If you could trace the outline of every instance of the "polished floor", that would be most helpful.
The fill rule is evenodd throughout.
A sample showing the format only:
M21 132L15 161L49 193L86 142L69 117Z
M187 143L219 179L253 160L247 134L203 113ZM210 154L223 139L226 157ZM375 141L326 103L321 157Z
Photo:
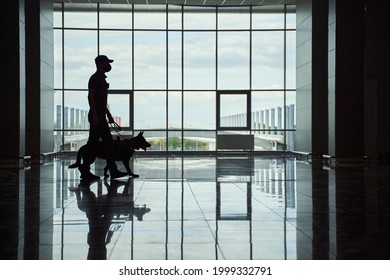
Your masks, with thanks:
M0 250L1 259L83 260L88 259L133 260L244 260L359 259L390 259L390 165L382 164L352 163L327 166L320 162L307 162L291 157L209 157L205 156L165 157L153 157L137 156L131 162L132 169L140 178L125 178L117 180L103 179L90 183L80 181L78 170L67 168L75 159L70 156L62 156L44 164L33 164L23 169L2 165L0 172L1 197ZM92 171L102 177L105 162L99 159L94 165ZM118 169L125 170L119 161Z

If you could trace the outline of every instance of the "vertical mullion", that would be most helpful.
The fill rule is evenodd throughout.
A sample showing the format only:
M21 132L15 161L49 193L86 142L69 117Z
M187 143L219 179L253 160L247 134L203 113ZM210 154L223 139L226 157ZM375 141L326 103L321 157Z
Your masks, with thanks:
M284 105L283 103L284 107L284 150L287 150L286 142L287 134L287 125L286 102L286 63L287 65L286 58L286 51L287 53L286 47L286 43L287 37L286 39L287 33L286 35L287 24L287 20L286 15L287 11L286 9L287 5L285 3L284 8L284 75L283 79L284 86L283 84L284 90L284 101L283 99Z
M252 20L253 22L253 15L252 17L253 9L252 11L253 6L251 4L250 9L250 39L249 37L250 43L249 41L250 46L248 47L250 47L249 52L250 50L249 59L250 59L249 66L250 67L249 72L249 88L251 92L252 90L252 54L253 56L252 51L253 51L252 47L253 41L252 35L253 36L252 28L253 30L253 25Z
M216 70L215 78L216 100L216 134L217 136L217 132L220 128L220 97L218 91L219 86L218 83L218 12L219 14L218 5L216 8L215 14L216 12L216 23L215 27L216 39L215 61L215 66Z
M287 183L289 178L287 178L287 160L285 159L283 160L284 170L284 178L285 176L284 185L284 210L283 229L283 235L284 253L284 260L287 260L287 205Z
M168 26L168 4L166 4L166 10L165 8L166 18L166 27L165 25L166 33L166 46L165 44L166 50L166 129L165 127L166 133L166 151L168 151L168 142L169 136L168 127L169 119L168 121L169 115L169 98L168 94L169 74L168 66L169 52L168 46L169 42L168 37L169 39Z
M62 145L61 152L65 151L64 150L65 144L65 138L64 123L65 125L64 116L64 105L65 99L64 94L65 96L65 89L64 91L65 85L65 65L64 67L65 61L65 53L64 49L65 49L64 22L64 3L62 3L62 16L61 14L62 20L61 18L62 24L62 35L61 33L62 39L62 65L62 108L61 112L62 122L62 127L60 131L62 132L62 138L61 136Z
M131 54L132 58L131 66L132 70L132 78L130 102L131 102L130 107L130 124L132 133L134 136L134 128L135 130L134 121L134 92L135 94L134 87L134 68L135 70L134 55L135 50L134 47L134 7L134 2L130 5L132 6L131 15L132 16L131 23L132 48ZM130 242L131 244L130 255L130 259L133 260L134 258L134 222L133 215L131 215L131 238ZM133 190L133 188L130 189Z
M216 12L216 23L215 28L216 38L216 42L215 59L215 63L216 70L215 79L215 83L216 91L218 91L218 12L219 14L218 5L216 8L215 14Z
M249 42L249 95L250 101L249 99L250 104L249 109L249 113L252 114L252 71L252 28L252 6L251 4L249 10L250 16L250 31ZM253 120L251 115L251 123L249 123L249 126L250 134L252 134L252 126ZM256 129L254 126L253 128Z
M65 86L65 34L64 36L65 31L65 27L64 12L65 12L64 3L61 3L61 42L62 46L61 55L62 62L61 64L62 72L61 76L62 82L62 87L61 91L62 91L61 97L62 103L61 117L62 121L61 122L62 126L60 130L61 134L61 139L62 147L59 149L61 153L65 151L65 141L64 122L65 124L64 118ZM61 223L61 244L64 244L65 220L64 222L65 210L64 203L65 205L65 199L61 199L62 212ZM64 180L63 180L61 180L62 198L64 198L65 187L64 184ZM64 166L61 167L61 172L62 179L66 178L64 172L65 174ZM64 250L64 246L61 246L61 260L63 260Z
M131 104L130 105L131 110L130 113L131 122L132 132L134 136L134 128L135 130L134 121L134 96L135 92L134 90L135 80L134 82L135 75L134 73L135 69L134 54L135 50L134 37L135 39L134 24L134 2L132 5L132 30L131 28L132 35L131 33L132 39L132 66L131 64L132 70L132 88L130 100Z
M168 4L166 4L166 59L166 143L167 143L166 147L166 151L168 151L168 139L169 133L168 135L169 111L169 106L168 108L169 102L169 98L168 94L169 86L168 87L169 81L169 66L168 68L169 62L169 51L168 46L169 42L168 37L169 39L168 28ZM168 236L169 226L168 222L169 220L169 202L168 198L169 192L169 184L168 182L169 174L168 170L169 166L168 156L166 159L166 189L165 206L166 218L165 225L166 229L165 236L165 259L168 260L168 248L169 234Z
M97 3L97 50L99 56L100 54L100 5L101 4Z
M181 9L181 63L181 91L182 95L181 104L182 109L181 112L182 125L181 134L183 140L184 138L184 7L182 4ZM179 259L183 260L184 258L184 180L181 180L181 220L180 218L181 224L181 240L180 245L181 247L180 252L181 258ZM183 157L181 158L182 162L182 170L184 170L183 161ZM182 152L184 148L184 145L182 145ZM183 173L182 171L182 175L183 177Z
M181 6L181 128L182 148L182 152L184 149L184 6Z

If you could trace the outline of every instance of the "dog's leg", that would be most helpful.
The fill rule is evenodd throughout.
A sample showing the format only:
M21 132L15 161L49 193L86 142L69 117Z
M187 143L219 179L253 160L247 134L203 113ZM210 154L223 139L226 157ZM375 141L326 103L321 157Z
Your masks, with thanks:
M122 162L126 169L129 175L130 176L135 177L139 177L139 175L138 174L134 174L131 170L130 166L129 165L129 160L123 160Z
M75 163L68 166L70 167L67 168L75 168L80 166L82 158L84 158L84 154L86 149L86 145L82 146L79 150L77 154L77 158Z

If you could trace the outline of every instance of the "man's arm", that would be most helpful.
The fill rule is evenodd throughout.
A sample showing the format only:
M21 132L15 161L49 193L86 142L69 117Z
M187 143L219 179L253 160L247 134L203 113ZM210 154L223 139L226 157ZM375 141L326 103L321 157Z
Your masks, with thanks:
M106 114L108 118L109 122L110 123L114 123L115 122L108 108L106 108Z
M92 113L92 124L95 125L99 125L100 120L97 113L96 104L95 99L96 93L95 89L89 89L88 98L89 105Z

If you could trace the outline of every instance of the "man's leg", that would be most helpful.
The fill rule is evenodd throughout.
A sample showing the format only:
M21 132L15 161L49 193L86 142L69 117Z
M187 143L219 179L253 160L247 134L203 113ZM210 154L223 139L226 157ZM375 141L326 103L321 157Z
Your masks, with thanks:
M104 144L106 145L107 149L106 157L107 165L110 171L110 177L113 179L126 176L128 174L124 172L119 171L115 162L115 155L114 144L110 130L108 124L105 124L101 126L102 130L101 137L103 141Z
M81 174L81 179L90 180L96 180L100 179L100 177L95 175L90 172L90 166L94 161L96 157L96 147L100 137L99 134L99 130L97 126L90 125L89 138L86 147L86 153L82 163L79 167L79 170Z

